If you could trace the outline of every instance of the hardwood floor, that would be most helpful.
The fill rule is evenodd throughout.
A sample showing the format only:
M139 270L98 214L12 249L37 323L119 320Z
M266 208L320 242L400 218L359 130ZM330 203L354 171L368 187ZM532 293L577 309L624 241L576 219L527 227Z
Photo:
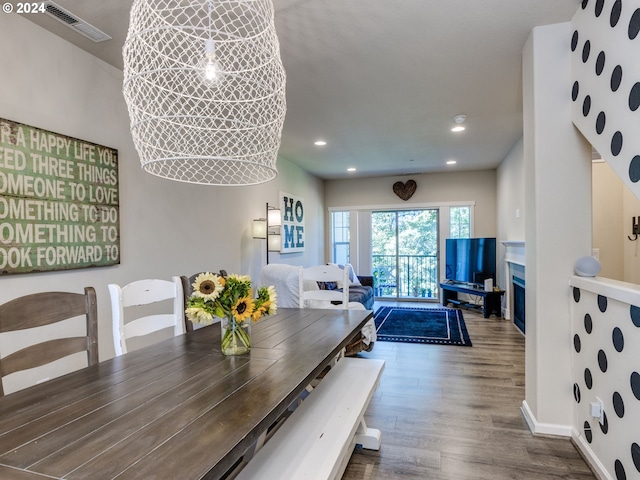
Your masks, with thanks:
M484 480L519 479L525 480L562 479L596 479L569 439L532 436L520 411L524 393L524 338L511 322L493 317L485 320L479 313L463 310L473 347L377 342L372 352L360 356L385 359L386 364L380 385L367 411L366 418L368 425L382 430L382 446L379 452L355 449L342 480L384 480L405 479ZM437 307L432 304L412 305L403 302L400 306Z

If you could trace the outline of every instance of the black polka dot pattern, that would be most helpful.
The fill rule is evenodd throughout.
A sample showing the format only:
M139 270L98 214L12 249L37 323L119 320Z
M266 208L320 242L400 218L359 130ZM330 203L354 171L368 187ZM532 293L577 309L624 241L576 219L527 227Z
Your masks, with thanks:
M610 86L612 92L616 92L619 88L622 81L622 67L618 64L613 70L611 76Z
M608 302L606 296L598 295L597 300L599 310L604 313L606 311Z
M598 56L597 59L595 67L595 72L597 76L601 75L604 69L606 58L605 52L601 51Z
M640 334L640 304L624 306L620 299L573 287L572 347L572 376L574 407L578 417L572 427L582 431L583 437L603 463L608 475L617 480L640 479L640 429L637 424L640 416L640 357L637 352ZM572 76L566 94L570 99L572 121L584 136L621 177L623 181L636 196L640 197L640 136L637 129L640 124L640 71L637 66L640 47L640 0L582 0L566 34L570 43ZM600 419L593 419L589 406L597 397L604 400L605 411Z
M629 170L629 174L630 180L634 183L638 182L639 179L640 181L640 155L639 155L634 156L634 157L630 163Z
M640 374L637 372L633 372L631 375L630 380L631 388L633 393L636 398L636 399L640 400Z
M601 14L604 7L604 0L597 0L596 2L595 9L595 13L596 17L599 17Z
M632 87L629 96L629 107L631 111L636 111L640 106L640 82L636 82Z
M584 327L587 334L591 334L593 329L593 323L591 315L587 313L584 317Z
M614 347L617 352L622 352L622 351L624 347L624 337L622 332L620 328L616 326L613 330L612 336L612 340Z
M616 0L612 8L610 16L610 27L615 28L619 21L621 13L622 5L622 1L620 0Z
M628 29L628 36L630 40L634 40L638 35L640 31L640 9L636 9L633 14L630 21Z
M640 445L637 444L639 443L633 443L631 447L631 454L634 465L637 471L640 472Z
M591 428L589 422L585 421L583 426L584 436L588 443L592 443L593 439Z
M589 368L585 368L584 375L585 384L586 386L589 390L593 388L593 378L591 372Z
M597 452L607 452L612 459L609 469L611 475L616 479L635 478L640 469L640 430L632 427L640 412L640 363L633 361L629 363L629 354L635 355L634 342L640 339L640 307L629 305L625 307L619 300L573 287L574 298L581 300L582 306L573 308L587 308L581 317L574 318L573 349L573 360L578 368L574 368L573 396L578 414L577 429L581 424L583 438ZM596 419L591 416L590 404L598 398L604 399L604 409L600 418ZM633 431L631 440L623 442L626 453L621 453L620 434L628 435L629 428Z
M608 368L608 362L606 354L603 350L599 350L598 355L598 365L600 369L605 374Z
M609 425L607 417L606 412L602 411L602 421L600 422L599 423L601 431L605 436L608 433L609 429Z
M599 136L603 132L606 125L606 116L605 112L601 111L598 115L596 122L596 131Z
M619 392L614 392L612 400L613 405L615 413L619 418L623 418L624 416L625 411L624 402Z
M630 306L630 314L631 320L632 322L635 326L640 328L640 307L635 306L631 305L633 306Z
M614 133L614 134L611 141L611 154L614 156L618 156L620 153L622 149L623 143L623 137L622 132L618 131Z
M591 100L590 96L587 95L584 100L583 103L583 114L586 118L587 117L590 111L591 107Z
M590 54L591 45L589 40L587 40L584 45L583 47L582 54L582 60L584 64L588 61Z
M616 480L625 480L627 479L625 470L623 465L621 461L620 460L616 460L614 465L616 477Z
M615 168L630 187L640 182L640 139L634 138L633 127L638 122L629 120L626 116L640 110L640 81L633 54L627 54L629 65L612 63L621 58L620 52L631 51L636 47L622 42L638 40L640 33L640 8L633 7L621 0L596 0L584 3L572 21L571 50L574 58L572 70L573 74L571 96L575 106L572 110L573 120L583 134L602 155L605 161L623 163L623 168ZM606 135L607 123L611 131ZM576 117L580 111L582 120ZM622 103L624 98L626 109ZM628 177L624 172L628 169Z

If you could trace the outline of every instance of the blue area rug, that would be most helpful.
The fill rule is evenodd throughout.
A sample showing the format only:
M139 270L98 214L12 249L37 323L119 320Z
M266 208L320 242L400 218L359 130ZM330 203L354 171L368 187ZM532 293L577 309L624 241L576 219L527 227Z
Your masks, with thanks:
M461 311L457 309L445 308L430 308L426 309L393 307L381 307L374 313L374 319L377 331L377 341L435 344L446 345L472 346Z

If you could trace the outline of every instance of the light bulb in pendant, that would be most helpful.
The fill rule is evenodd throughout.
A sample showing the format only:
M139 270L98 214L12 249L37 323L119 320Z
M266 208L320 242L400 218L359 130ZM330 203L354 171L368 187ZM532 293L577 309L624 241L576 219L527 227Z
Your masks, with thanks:
M210 84L215 84L219 83L222 77L222 72L214 52L214 43L212 39L207 39L205 46L205 56L203 64L203 73L205 81Z

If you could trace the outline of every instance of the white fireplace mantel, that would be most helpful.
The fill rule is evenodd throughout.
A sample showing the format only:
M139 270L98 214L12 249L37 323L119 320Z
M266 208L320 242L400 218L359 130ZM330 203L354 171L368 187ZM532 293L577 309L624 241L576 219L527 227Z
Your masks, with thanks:
M510 320L512 319L513 299L513 282L512 278L514 272L523 272L525 267L525 241L503 241L501 242L505 247L505 278L506 282L503 317Z
M509 263L513 263L518 265L525 266L525 241L504 241L500 242L506 247L505 256L505 262Z

